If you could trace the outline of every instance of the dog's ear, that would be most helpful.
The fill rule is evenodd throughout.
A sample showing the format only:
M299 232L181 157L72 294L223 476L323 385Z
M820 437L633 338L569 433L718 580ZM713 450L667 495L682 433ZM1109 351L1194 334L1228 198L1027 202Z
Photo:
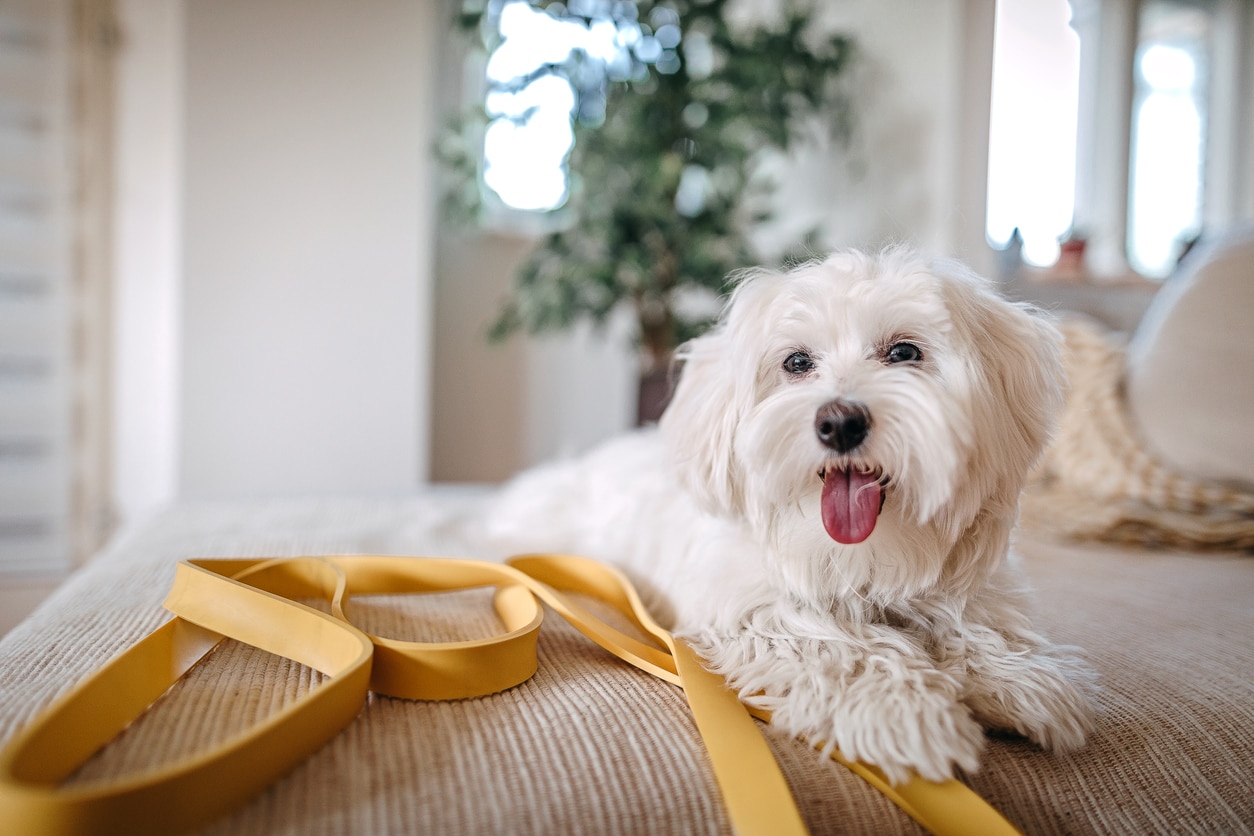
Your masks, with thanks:
M683 365L674 396L659 423L680 483L706 510L719 515L744 515L743 473L736 453L737 431L757 400L762 359L757 352L774 326L768 309L784 276L769 270L746 270L731 278L735 286L717 327L686 344L677 355Z
M722 515L740 513L741 509L738 469L735 459L735 431L741 417L739 385L732 360L733 348L725 322L712 331L689 342L678 353L680 377L673 397L659 423L660 428L681 485L708 511Z
M974 405L976 425L986 430L976 448L973 472L992 475L998 482L985 487L1006 492L1002 495L1017 499L1031 467L1038 460L1050 438L1062 407L1065 375L1061 360L1061 335L1046 316L1026 305L1006 301L988 282L956 264L943 263L935 267L936 272L948 274L946 293L956 329L964 333L964 341L973 347L981 368L973 370L983 379L985 392Z

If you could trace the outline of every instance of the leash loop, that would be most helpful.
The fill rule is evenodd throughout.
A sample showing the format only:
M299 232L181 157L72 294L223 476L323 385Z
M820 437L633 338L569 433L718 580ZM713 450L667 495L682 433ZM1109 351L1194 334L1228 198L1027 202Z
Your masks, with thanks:
M536 643L545 603L591 640L629 664L683 688L737 834L800 834L806 828L774 756L747 710L719 676L704 670L692 649L655 623L624 576L612 568L578 556L545 554L515 557L505 564L469 560L366 556L333 556L274 559L199 559L180 562L165 605L175 616L60 697L0 750L0 819L21 834L170 833L202 827L260 792L334 737L358 715L369 691L410 699L460 699L496 693L526 681L537 669ZM112 739L226 637L309 666L327 676L322 684L258 723L209 750L155 770L104 784L62 786L75 769ZM428 593L493 586L493 605L504 631L486 639L438 643L405 641L369 635L351 623L351 595ZM1014 834L1017 830L957 780L934 785L919 779L893 788L876 769L847 761L835 756L938 836L962 833ZM652 642L625 633L583 607L575 596L589 596L611 607ZM325 601L329 614L296 599Z

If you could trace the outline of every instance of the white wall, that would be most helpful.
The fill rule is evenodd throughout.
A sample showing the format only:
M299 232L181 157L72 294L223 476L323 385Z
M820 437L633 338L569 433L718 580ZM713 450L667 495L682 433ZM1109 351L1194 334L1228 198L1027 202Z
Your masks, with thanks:
M567 333L536 337L516 336L501 344L488 344L487 329L512 281L512 276L533 244L529 239L500 234L470 235L461 230L440 236L437 274L432 463L432 481L489 482L500 480L530 464L583 451L608 436L631 429L636 409L637 361L630 340L629 323L618 317L603 334L582 326Z
M177 493L177 448L179 340L178 317L180 289L182 175L183 3L172 0L118 0L117 11L123 34L116 65L114 306L113 399L113 492L116 511L123 520L134 520L172 501Z
M987 269L990 254L984 236L987 172L988 120L993 34L993 2L966 0L921 3L916 0L854 0L822 6L824 25L853 35L858 53L851 81L855 97L855 128L849 148L822 146L802 150L782 177L779 220L755 239L765 254L788 251L809 228L818 226L828 247L877 247L890 242L907 242L970 261L977 269Z
M433 261L432 122L439 9L436 4L403 0L187 0L181 389L179 494L186 498L322 493L395 492L413 488L426 477L429 414L430 268Z

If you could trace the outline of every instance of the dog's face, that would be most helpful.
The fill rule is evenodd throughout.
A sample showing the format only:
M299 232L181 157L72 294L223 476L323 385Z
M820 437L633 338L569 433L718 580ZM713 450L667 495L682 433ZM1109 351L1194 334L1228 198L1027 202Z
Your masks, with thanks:
M751 273L737 286L720 326L687 347L680 385L662 423L683 484L714 513L742 517L784 552L831 564L833 572L862 556L861 583L878 580L900 592L934 580L940 566L877 566L869 559L878 547L881 557L932 544L925 552L944 555L982 511L1013 516L1026 473L1044 446L1062 395L1056 331L1051 326L997 296L982 280L953 263L925 261L903 250L881 255L842 254L785 274ZM811 584L821 567L797 567Z

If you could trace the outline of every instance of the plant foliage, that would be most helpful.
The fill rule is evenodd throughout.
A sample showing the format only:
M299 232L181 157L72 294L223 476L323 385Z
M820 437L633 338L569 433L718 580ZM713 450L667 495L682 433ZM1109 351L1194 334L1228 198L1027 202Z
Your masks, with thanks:
M551 16L590 27L610 21L622 33L623 52L613 61L598 60L577 49L562 61L543 65L528 76L497 84L518 89L545 73L565 78L575 92L575 144L569 158L570 192L563 225L543 238L517 274L515 285L490 333L497 340L518 332L563 330L583 318L601 325L619 306L630 305L639 321L639 337L651 362L665 362L675 346L709 325L708 313L687 313L676 302L680 294L697 290L721 296L732 271L754 261L746 245L748 229L766 220L771 184L754 177L755 165L767 151L787 152L819 123L843 138L849 123L849 100L840 83L855 53L849 36L817 32L813 6L788 3L770 22L734 22L728 0L675 0L653 1L571 0L567 3L532 1ZM486 33L485 45L491 49L498 0L481 9L465 9L460 23L466 31ZM471 156L463 144L444 151L453 168L468 173ZM477 171L472 189L463 175L458 193L465 204L478 194Z

